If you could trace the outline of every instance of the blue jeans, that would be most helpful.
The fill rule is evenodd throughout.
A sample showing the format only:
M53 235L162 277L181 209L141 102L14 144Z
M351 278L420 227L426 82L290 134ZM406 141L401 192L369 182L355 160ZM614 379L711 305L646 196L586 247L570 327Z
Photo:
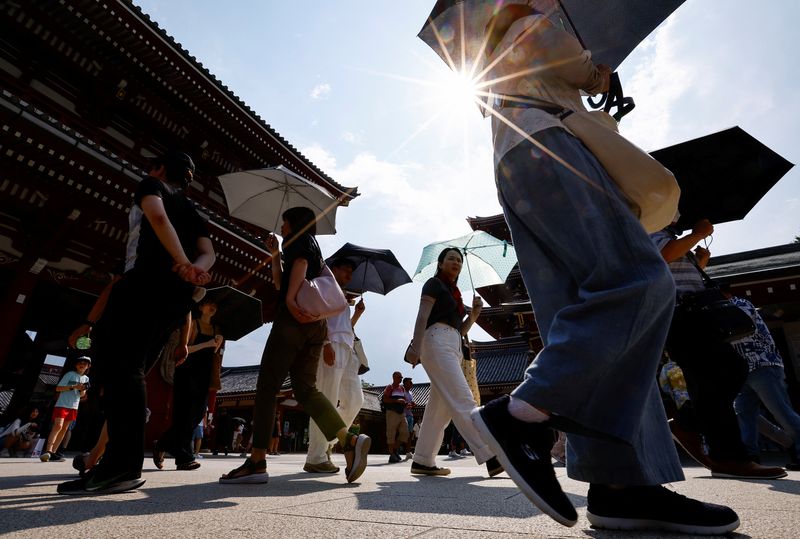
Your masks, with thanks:
M787 391L784 369L779 366L768 366L755 369L750 372L740 393L734 403L743 441L749 453L754 456L759 456L759 434L757 426L761 402L780 425L794 441L794 446L792 456L793 460L800 458L800 415L794 410Z
M607 484L644 485L683 480L683 474L667 423L656 381L656 373L672 315L675 295L674 282L667 265L601 165L579 140L559 127L535 133L533 137L584 174L584 180L525 141L504 155L496 170L497 187L544 347L526 372L523 381L512 395L606 437L587 436L580 428L568 433L567 456L568 476L582 481Z

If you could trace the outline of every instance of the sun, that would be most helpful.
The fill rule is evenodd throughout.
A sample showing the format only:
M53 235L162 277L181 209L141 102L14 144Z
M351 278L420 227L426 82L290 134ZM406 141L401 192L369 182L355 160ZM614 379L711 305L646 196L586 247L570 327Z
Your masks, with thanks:
M455 116L476 115L477 100L479 93L478 82L470 78L468 73L449 70L440 72L431 86L431 97L437 107Z

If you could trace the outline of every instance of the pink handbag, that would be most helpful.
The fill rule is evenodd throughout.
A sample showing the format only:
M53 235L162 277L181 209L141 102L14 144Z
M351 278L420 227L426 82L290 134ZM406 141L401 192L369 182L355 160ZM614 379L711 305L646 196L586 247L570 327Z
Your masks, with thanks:
M348 307L347 300L330 269L323 264L318 276L312 280L304 279L298 291L296 298L297 303L300 308L319 319L326 318L340 313Z

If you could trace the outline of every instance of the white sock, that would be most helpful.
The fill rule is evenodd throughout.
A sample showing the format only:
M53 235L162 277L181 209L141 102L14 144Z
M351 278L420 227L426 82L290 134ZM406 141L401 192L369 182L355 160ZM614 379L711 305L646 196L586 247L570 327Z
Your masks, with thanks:
M538 423L543 422L549 419L549 415L545 413L528 403L518 398L511 396L508 408L509 413L516 419L529 423Z

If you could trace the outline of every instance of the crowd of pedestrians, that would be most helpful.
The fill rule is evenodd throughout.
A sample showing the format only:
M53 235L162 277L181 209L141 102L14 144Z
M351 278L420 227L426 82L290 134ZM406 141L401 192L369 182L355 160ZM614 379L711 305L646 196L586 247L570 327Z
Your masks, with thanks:
M703 219L686 236L669 227L649 237L612 178L586 146L542 109L500 100L492 123L498 196L516 248L520 271L533 305L543 347L513 392L479 407L462 371L462 340L481 313L483 302L476 295L467 310L458 283L464 259L458 248L445 248L438 257L436 274L423 285L406 362L423 367L432 384L421 424L414 423L413 381L397 371L380 396L385 415L389 464L411 459L410 474L443 477L451 472L436 461L450 422L464 440L452 446L452 457L473 456L489 477L505 472L536 507L563 525L575 525L578 513L556 478L550 452L565 462L569 477L589 483L586 515L594 527L633 530L657 528L680 533L721 534L738 528L739 518L731 508L686 498L663 485L684 479L655 375L664 350L682 370L707 464L715 477L774 479L787 475L783 468L760 465L756 422L761 401L794 440L789 466L800 467L800 418L787 398L782 363L767 327L752 304L740 298L731 299L753 318L757 334L733 344L698 335L680 310L690 296L709 287L703 271L711 252L695 245L712 234L713 226ZM210 282L215 253L206 224L184 193L195 172L190 156L175 151L155 160L133 196L125 273L107 288L81 332L92 330L91 357L79 356L55 388L59 395L41 461L63 460L58 448L90 386L86 370L92 365L92 397L101 400L105 423L96 451L80 457L81 478L58 485L59 494L110 494L142 487L146 412L144 373L171 333L177 332L171 425L153 446L153 463L161 470L166 452L172 455L179 470L198 469L195 430L205 422L214 361L224 339L213 318L218 306L202 300L197 290ZM294 396L311 418L308 453L302 470L312 474L340 472L330 455L337 441L345 456L344 480L352 484L365 472L372 439L352 426L364 402L352 330L366 309L363 301L326 319L311 315L297 301L303 281L319 275L325 260L316 239L316 214L300 205L282 213L281 243L271 234L266 241L278 296L274 322L261 358L248 454L241 464L218 478L221 484L268 483L267 454L277 454L282 429L276 399L288 374ZM529 6L515 3L498 10L487 29L487 73L496 94L538 98L573 111L582 108L580 93L596 94L609 89L610 68L594 64L575 38ZM1 431L2 451L10 453L27 449L38 412L31 411ZM328 263L342 289L351 281L355 264L344 258Z

